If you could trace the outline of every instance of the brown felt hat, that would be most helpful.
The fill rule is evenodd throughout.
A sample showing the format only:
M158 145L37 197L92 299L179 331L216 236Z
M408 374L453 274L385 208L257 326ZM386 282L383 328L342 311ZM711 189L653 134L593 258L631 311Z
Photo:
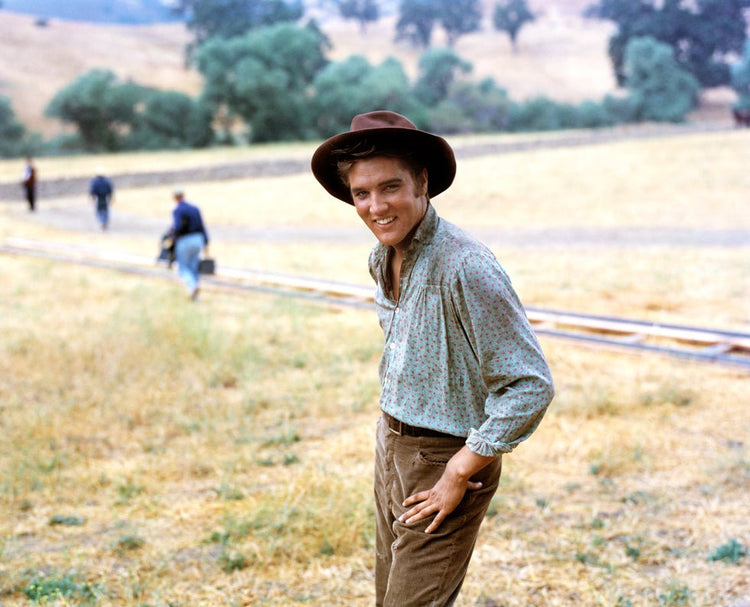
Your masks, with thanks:
M391 149L401 149L414 153L425 165L428 175L428 195L432 198L444 191L451 185L455 176L456 168L455 156L451 147L443 138L418 129L413 123L403 116L393 112L382 110L358 115L353 118L349 131L332 137L323 142L314 153L311 163L312 172L316 178L331 195L349 204L353 204L349 188L341 181L338 172L335 150L349 146L361 140L365 139L374 144L384 144Z

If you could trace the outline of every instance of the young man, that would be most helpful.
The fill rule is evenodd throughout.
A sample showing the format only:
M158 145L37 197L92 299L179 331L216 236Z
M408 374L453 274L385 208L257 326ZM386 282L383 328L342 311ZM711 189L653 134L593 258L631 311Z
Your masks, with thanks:
M183 187L179 186L173 189L175 205L172 213L173 221L170 231L174 239L174 252L178 265L178 272L188 290L190 299L197 300L199 293L199 266L201 251L208 252L209 238L199 208L185 200Z
M553 396L553 383L547 363L510 281L488 248L438 216L430 200L451 186L456 168L454 153L446 140L418 129L407 118L385 110L355 116L348 132L332 137L319 146L312 159L312 173L331 195L351 205L379 241L370 254L369 269L377 285L376 306L386 342L380 365L382 415L377 429L374 486L376 506L376 604L392 607L453 605L463 583L478 531L499 482L502 457L535 430Z
M95 206L96 216L102 231L107 231L109 222L109 208L112 203L114 194L114 188L110 179L105 176L103 167L96 168L96 175L91 181L89 185L89 194Z
M36 187L37 179L36 170L31 157L27 157L21 183L24 189L25 195L29 208L29 212L34 212L36 207Z

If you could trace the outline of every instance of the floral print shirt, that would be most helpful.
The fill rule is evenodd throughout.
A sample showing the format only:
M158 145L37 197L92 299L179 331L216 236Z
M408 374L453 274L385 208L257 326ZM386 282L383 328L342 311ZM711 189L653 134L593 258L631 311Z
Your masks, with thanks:
M552 376L540 346L508 277L489 249L454 225L440 218L429 204L428 208L406 253L402 266L398 302L393 299L388 270L392 249L379 243L372 250L369 261L370 272L377 285L376 307L385 342L379 368L382 389L380 403L382 410L405 423L467 438L466 445L478 455L493 456L510 451L536 429L554 395Z

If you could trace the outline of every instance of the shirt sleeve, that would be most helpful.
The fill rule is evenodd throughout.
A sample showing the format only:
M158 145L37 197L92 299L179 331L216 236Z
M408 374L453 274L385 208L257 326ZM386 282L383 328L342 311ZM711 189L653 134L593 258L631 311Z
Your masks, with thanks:
M486 419L479 428L471 428L466 444L475 453L485 456L495 456L512 450L531 435L538 425L554 395L553 381L548 365L521 303L508 277L489 251L485 254L473 253L467 256L461 267L454 292L456 311L471 346L478 359L484 383L488 392L485 404Z

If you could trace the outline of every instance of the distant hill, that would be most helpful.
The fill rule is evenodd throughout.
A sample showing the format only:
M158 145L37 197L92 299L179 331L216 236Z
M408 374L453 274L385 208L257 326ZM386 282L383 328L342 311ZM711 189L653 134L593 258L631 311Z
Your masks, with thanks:
M158 23L178 20L162 0L3 0L2 8L10 12L30 15L43 19L59 19L100 23L137 24Z
M82 74L94 68L111 69L122 79L158 88L177 90L196 96L202 88L201 74L185 67L185 48L193 37L183 22L126 24L94 22L94 15L146 15L150 9L154 15L166 8L159 0L4 0L4 9L0 9L0 96L8 97L17 116L27 127L51 137L67 130L60 122L44 117L44 110L56 92ZM513 53L507 36L494 30L487 15L481 31L459 38L455 48L457 54L473 64L473 79L490 77L507 90L512 99L520 101L539 95L562 101L578 102L588 99L597 100L617 90L607 52L608 39L614 28L611 23L583 18L580 11L592 0L530 0L538 19L520 31L518 53ZM356 22L343 20L322 9L322 0L309 0L308 7L319 6L306 15L316 17L333 45L328 57L336 62L354 54L364 55L372 64L379 64L389 57L396 57L413 79L422 50L394 41L396 16L391 14L368 26L366 35L361 34ZM56 8L57 13L77 7L98 7L85 22L48 16L44 26L29 12L33 6ZM727 108L733 99L731 92L719 91L701 111L724 121L729 116ZM433 40L434 45L445 44L443 33L437 30ZM23 4L23 14L12 12L11 8ZM496 0L486 0L487 8Z

